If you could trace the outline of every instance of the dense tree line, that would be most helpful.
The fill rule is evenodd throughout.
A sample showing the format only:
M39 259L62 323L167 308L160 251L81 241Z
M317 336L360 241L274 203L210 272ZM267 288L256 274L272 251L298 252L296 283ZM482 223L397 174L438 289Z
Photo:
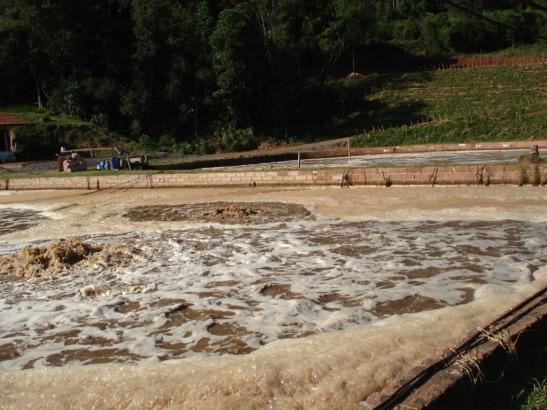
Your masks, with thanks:
M146 133L152 141L161 138L188 142L228 129L244 129L250 127L259 132L266 130L274 135L284 135L329 112L334 103L325 86L331 79L383 63L383 58L395 50L400 56L419 55L439 56L458 53L491 51L509 46L531 43L547 35L544 1L487 0L168 0L0 0L0 105L28 103L43 105L56 111L72 114L137 138Z

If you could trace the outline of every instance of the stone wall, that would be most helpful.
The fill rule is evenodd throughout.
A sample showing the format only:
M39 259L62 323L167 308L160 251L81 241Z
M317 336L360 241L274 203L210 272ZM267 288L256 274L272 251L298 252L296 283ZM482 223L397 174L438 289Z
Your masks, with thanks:
M101 176L71 176L40 178L14 178L0 181L0 190L82 189L86 190L111 189L163 188L172 187L222 187L263 186L334 186L339 185L368 186L411 185L474 185L505 184L518 185L523 183L534 184L547 184L547 164L523 166L518 165L464 166L401 168L344 168L313 170L274 171L256 172L218 172L196 173L162 173L137 175Z

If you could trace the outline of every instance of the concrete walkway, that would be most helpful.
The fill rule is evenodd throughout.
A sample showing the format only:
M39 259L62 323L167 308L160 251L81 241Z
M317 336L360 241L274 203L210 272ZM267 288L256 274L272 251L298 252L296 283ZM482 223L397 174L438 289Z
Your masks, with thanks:
M349 157L306 159L301 161L301 168L350 167L405 167L428 166L457 165L470 165L479 164L483 165L516 163L520 156L527 154L531 151L524 149L514 150L484 150L462 151L447 151L412 153L397 153L362 155ZM269 162L256 164L225 167L221 169L230 169L241 168L257 170L298 168L298 160L287 161ZM547 148L539 151L542 157L547 157Z

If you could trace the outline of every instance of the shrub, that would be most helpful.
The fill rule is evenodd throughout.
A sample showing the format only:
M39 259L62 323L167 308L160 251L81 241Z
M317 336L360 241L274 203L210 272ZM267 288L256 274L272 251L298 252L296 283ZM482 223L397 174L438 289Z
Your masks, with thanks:
M196 154L203 155L212 153L214 151L209 142L207 139L202 138L197 140L194 144L193 149L193 153Z
M139 138L137 144L138 148L145 151L152 151L156 149L157 149L158 144L157 143L153 138L146 134L142 134Z
M521 167L521 169L518 182L518 186L523 186L527 184L528 182L528 176L527 172L526 167Z
M33 124L19 128L16 132L16 142L17 146L16 153L19 160L42 160L55 158L55 154L59 153L61 145L67 148L80 148L98 146L112 146L112 139L106 139L99 134L85 126L76 124L59 124L52 122L34 122ZM114 138L120 139L119 135Z
M163 134L160 138L158 142L158 148L162 150L172 151L173 148L177 143L176 139L173 136L168 134Z
M535 166L534 169L532 179L532 185L535 186L539 186L541 182L541 174L538 166Z
M240 151L254 149L258 146L252 128L238 129L231 128L227 128L221 129L217 138L218 140L218 148L222 151L229 151L227 152Z
M182 155L189 155L194 153L195 148L192 144L185 142L179 142L171 146L171 152L176 153Z

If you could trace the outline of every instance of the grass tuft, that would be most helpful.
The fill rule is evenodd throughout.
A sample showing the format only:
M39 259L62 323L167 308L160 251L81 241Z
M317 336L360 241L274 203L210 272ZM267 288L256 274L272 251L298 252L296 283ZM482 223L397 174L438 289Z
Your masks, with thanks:
M538 166L536 165L533 170L532 181L532 185L535 186L539 186L541 183L541 174Z
M484 374L480 366L480 364L477 358L472 356L471 353L460 353L454 362L454 363L461 371L465 373L473 384L476 385L484 380Z
M539 380L535 379L533 389L528 396L524 404L521 406L521 410L543 410L547 409L547 379Z
M527 185L529 181L528 178L527 170L525 166L524 166L520 168L520 173L518 181L518 186L523 186Z

